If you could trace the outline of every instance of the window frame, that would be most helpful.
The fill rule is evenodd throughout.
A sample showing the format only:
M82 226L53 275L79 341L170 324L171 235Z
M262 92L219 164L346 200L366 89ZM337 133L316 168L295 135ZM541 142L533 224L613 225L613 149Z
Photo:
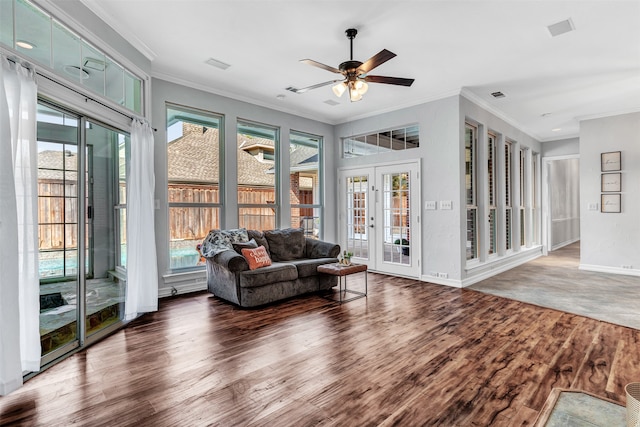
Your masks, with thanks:
M290 217L293 225L293 216L292 214L294 209L314 209L314 214L313 219L315 225L315 213L318 212L318 231L317 235L313 234L311 237L322 239L324 235L324 148L324 140L323 136L295 130L290 130L289 135L289 149L291 149L292 143L298 145L305 145L301 143L292 141L292 136L299 136L303 138L313 139L317 140L316 146L318 154L317 171L318 195L314 198L319 203L306 204L302 203L294 204L290 203ZM290 159L289 168L289 175L292 175ZM300 221L303 217L299 215Z
M167 152L167 162L166 166L167 174L167 239L168 247L167 258L169 269L173 272L178 271L201 270L205 268L203 262L192 266L172 266L172 261L171 244L172 240L171 231L171 211L176 208L201 209L209 209L218 210L218 218L220 229L225 222L224 217L225 195L224 153L225 141L225 116L221 114L167 102L165 104L165 110L166 130L173 124L168 123L169 110L174 110L185 113L185 117L181 122L202 126L213 123L205 119L217 120L218 138L218 175L217 179L218 197L218 202L171 202L169 197L172 183L174 183L168 175L169 167L169 157ZM201 116L203 120L186 120L188 114ZM169 133L167 130L166 139L166 149L168 150L170 141L168 141ZM214 228L212 223L209 229Z
M479 254L478 245L479 241L478 224L477 183L478 177L477 164L478 126L469 122L465 122L464 151L464 168L465 175L464 179L465 185L466 223L465 242L465 255L467 263L479 260ZM471 141L468 140L469 130L471 135Z
M258 203L240 203L240 197L237 198L237 223L239 227L249 228L259 230L272 228L258 227L247 227L241 223L241 211L244 209L270 209L274 211L274 223L273 228L278 229L281 223L282 200L281 183L280 175L281 171L280 146L281 142L281 131L279 126L271 125L250 120L238 118L236 122L236 138L239 138L241 134L240 130L241 126L253 127L258 129L262 128L273 133L274 151L274 159L273 163L274 173L274 198L273 203L268 203L264 204ZM236 175L240 172L239 163L239 155L236 161ZM238 178L237 195L239 197L240 183ZM236 144L237 154L242 149ZM246 132L242 135L249 135Z

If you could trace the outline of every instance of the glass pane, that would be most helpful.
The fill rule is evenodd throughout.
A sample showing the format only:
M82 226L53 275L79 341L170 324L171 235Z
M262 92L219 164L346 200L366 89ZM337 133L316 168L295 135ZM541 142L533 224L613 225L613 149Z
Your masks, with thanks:
M383 223L383 242L384 261L391 263L410 264L410 232L409 223L410 217L409 202L409 173L394 173L383 175L382 203Z
M467 126L465 129L465 177L466 205L475 205L475 141L474 128Z
M53 66L57 73L76 83L80 84L84 77L81 67L81 56L80 39L59 23L55 21L53 23L53 44L52 48Z
M292 214L290 219L292 228L303 228L306 237L317 239L320 239L320 221L321 223L320 209L318 208L299 206L292 206ZM295 212L299 212L299 215L294 215Z
M13 32L13 1L0 1L0 43L12 48L14 47Z
M17 0L16 7L16 26L15 30L16 36L16 48L21 54L47 66L51 66L51 20L49 16L33 5L23 0Z
M347 212L346 216L347 236L347 251L353 252L353 256L368 259L368 227L367 216L368 212L367 199L368 176L352 176L346 178L347 192Z
M124 105L125 101L124 94L124 69L107 57L106 59L105 82L105 90L107 98L108 98L120 105Z
M467 209L467 224L466 255L466 259L469 260L477 258L477 233L476 229L477 221L477 213L476 209Z
M247 208L240 207L239 210L239 227L256 230L271 230L276 228L275 218L276 220L276 209L268 207L264 208L257 207Z
M84 85L94 92L100 95L105 95L105 78L106 60L104 55L84 41L82 43L82 61L81 65L82 71L82 84Z
M125 72L124 79L125 95L125 99L124 106L138 113L142 113L142 81L128 72Z
M86 289L85 299L86 307L86 327L88 336L121 320L124 315L125 283L117 278L116 267L121 266L122 255L118 221L120 212L126 212L119 199L118 183L126 184L126 176L114 176L114 170L120 170L123 160L119 157L123 149L125 156L128 135L118 132L91 121L86 128L87 154L87 182L93 184L86 186L87 206L91 206L91 216L87 218L87 246Z
M127 250L126 227L126 208L121 208L117 210L118 214L118 223L120 246L120 253L119 266L126 268L127 262Z
M199 250L200 245L210 229L220 229L219 222L220 208L197 207L193 208L181 207L174 207L169 209L170 235L170 268L175 269L192 267L204 265L204 260L201 256Z
M489 212L489 245L488 254L492 254L497 253L497 231L496 212L496 208L491 208Z

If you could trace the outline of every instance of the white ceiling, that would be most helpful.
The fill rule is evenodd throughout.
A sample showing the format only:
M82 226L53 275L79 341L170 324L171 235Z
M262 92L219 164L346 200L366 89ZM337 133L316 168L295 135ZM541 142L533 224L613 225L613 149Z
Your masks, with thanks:
M561 1L485 0L411 1L299 0L274 1L216 0L80 0L152 60L153 76L333 124L340 123L464 92L473 100L541 141L578 136L580 119L640 111L640 0ZM358 34L354 42L354 59L364 61L385 48L399 55L369 74L413 78L417 81L410 88L372 83L362 101L350 104L348 97L336 98L329 86L298 94L285 91L289 85L299 88L334 79L339 75L301 63L300 59L309 58L334 67L349 59L349 42L344 32L348 28L358 28ZM575 31L551 38L546 26L569 18L574 22ZM205 64L210 57L232 65L224 71ZM497 90L507 96L496 100L490 94ZM326 105L325 100L339 101L339 106Z

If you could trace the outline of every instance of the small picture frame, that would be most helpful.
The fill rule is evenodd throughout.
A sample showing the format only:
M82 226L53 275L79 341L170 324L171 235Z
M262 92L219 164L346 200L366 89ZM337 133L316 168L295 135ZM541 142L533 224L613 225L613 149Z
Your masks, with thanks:
M601 175L601 192L621 192L621 173L605 173Z
M615 152L609 152L601 153L601 172L614 171L621 171L621 154L620 150Z
M621 213L621 194L601 194L601 212L606 213Z

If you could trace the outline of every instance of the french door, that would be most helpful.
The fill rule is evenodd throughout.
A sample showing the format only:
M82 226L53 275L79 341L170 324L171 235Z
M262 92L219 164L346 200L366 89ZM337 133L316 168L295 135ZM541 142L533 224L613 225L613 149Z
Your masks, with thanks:
M104 335L121 323L124 313L124 282L118 281L115 271L123 263L121 253L127 238L122 232L125 218L118 213L126 204L126 162L129 137L124 133L58 106L42 101L37 106L38 182L38 223L40 290L40 328L43 365L48 363Z
M420 277L420 240L421 232L419 212L419 164L417 163L378 166L363 168L340 170L339 175L340 197L339 210L340 240L343 250L353 254L352 258L355 262L367 264L370 270L409 277Z

